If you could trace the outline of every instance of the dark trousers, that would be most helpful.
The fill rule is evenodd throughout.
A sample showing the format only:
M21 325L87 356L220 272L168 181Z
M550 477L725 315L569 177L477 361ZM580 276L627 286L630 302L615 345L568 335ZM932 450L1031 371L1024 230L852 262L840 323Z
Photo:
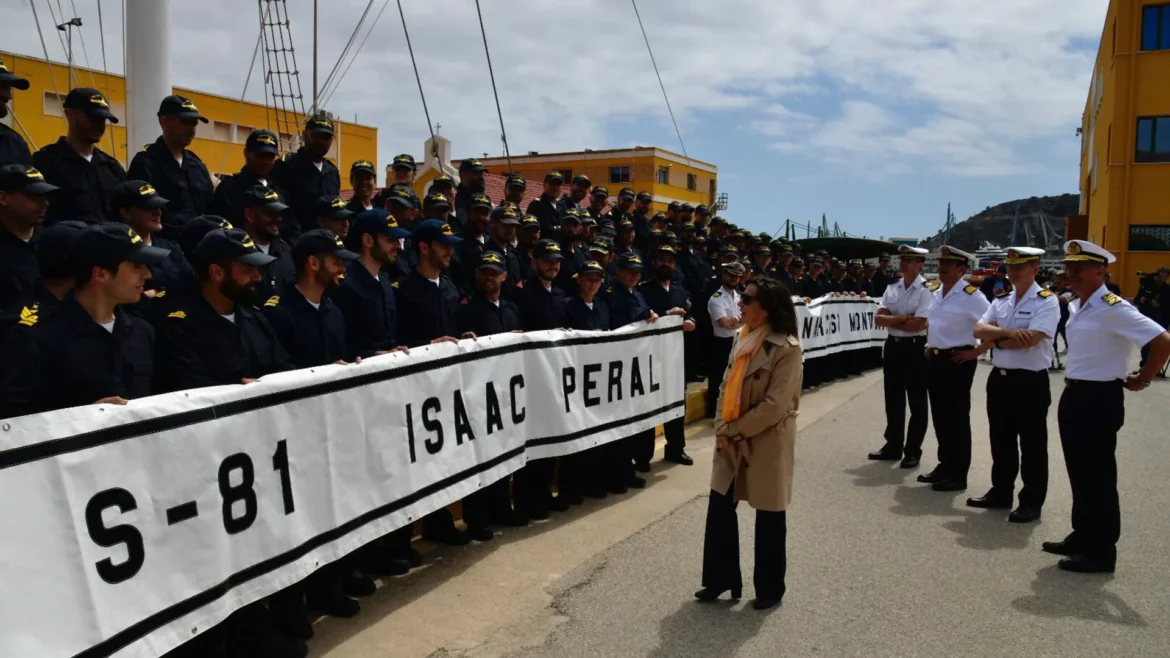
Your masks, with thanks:
M897 452L909 457L921 458L921 449L928 423L927 381L924 337L903 339L888 337L883 356L883 372L886 416L885 449L891 452ZM906 425L906 411L907 401L910 409L909 429Z
M705 529L702 586L720 589L741 589L742 585L740 563L738 522L733 482L726 495L713 490L709 493L709 503ZM754 589L756 597L763 599L781 599L785 593L786 555L786 512L756 510Z
M1061 441L1072 492L1072 534L1065 540L1079 552L1100 559L1112 561L1116 555L1116 544L1120 535L1120 516L1115 453L1117 433L1124 423L1124 393L1121 381L1093 382L1066 380L1066 386L1058 405L1058 421Z
M670 457L672 456L677 457L685 452L686 439L685 436L685 418L681 417L666 422L663 427L666 443L664 451L665 456Z
M1048 480L1047 415L1051 400L1048 370L1039 371L993 368L986 382L987 411L989 423L990 448L993 461L991 474L992 488L996 495L1010 499L1014 490L1015 479L1019 472L1023 484L1019 496L1020 507L1041 508L1045 502Z
M655 445L656 433L654 429L650 429L639 433L629 438L632 448L632 456L635 463L642 464L649 464L653 457L654 449Z
M509 488L510 476L505 476L499 480L481 488L463 499L463 519L469 528L485 528L493 525L497 525L512 512Z
M685 375L688 379L699 376L704 372L702 365L702 353L700 350L700 338L695 331L684 333L683 337L684 347L684 367Z
M718 400L719 390L722 384L727 369L734 338L711 337L711 349L707 356L707 379L708 387L706 395L706 406L708 416L714 416Z
M957 364L952 360L955 350L931 350L931 356L927 361L927 375L930 412L938 444L938 455L939 465L946 477L966 482L971 460L972 438L970 419L970 395L977 364L975 360ZM974 347L967 346L957 349L966 350Z
M547 512L552 501L551 487L554 477L556 465L556 458L530 460L516 475L514 494L517 509L531 516L543 512Z

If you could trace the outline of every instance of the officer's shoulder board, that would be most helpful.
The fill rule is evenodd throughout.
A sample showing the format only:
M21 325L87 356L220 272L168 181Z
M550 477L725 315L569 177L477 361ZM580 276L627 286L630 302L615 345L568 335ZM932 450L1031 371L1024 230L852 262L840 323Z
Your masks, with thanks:
M1111 292L1109 292L1102 296L1102 300L1106 302L1109 306L1113 306L1123 301L1122 298Z
M165 297L166 295L166 291L164 290L157 290L153 296L152 298L155 299L161 299Z
M1053 293L1049 290L1045 289L1041 289L1038 293L1038 297L1045 298L1052 297Z
M924 283L924 284L927 289L932 291L936 291L941 287L941 283L936 281L932 282L928 281Z
M977 292L979 292L979 288L972 285L968 285L963 289L966 294L971 295Z
M391 287L394 289L398 289L399 287L399 281L396 280L391 283Z
M607 287L606 290L607 293L613 293L613 291L612 287Z
M40 318L38 314L39 310L39 303L35 303L30 307L23 307L20 313L19 325L31 327L36 325Z
M722 295L722 291L720 290L713 293L712 297L721 297Z
M141 148L139 152L143 153L147 152L148 148L152 144L148 143Z
M279 304L280 300L280 296L274 295L267 300L264 305L266 307L275 307Z
M186 311L178 310L168 314L167 318L178 319L185 319L188 315L184 312Z

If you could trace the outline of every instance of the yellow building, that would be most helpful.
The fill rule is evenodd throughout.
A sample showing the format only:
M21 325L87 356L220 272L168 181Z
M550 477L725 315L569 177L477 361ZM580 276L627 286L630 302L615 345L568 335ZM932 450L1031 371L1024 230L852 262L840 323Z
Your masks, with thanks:
M1087 216L1087 239L1112 251L1119 261L1110 269L1126 296L1136 294L1138 282L1137 271L1151 271L1160 266L1170 266L1170 4L1165 0L1111 0L1081 126L1082 146L1080 173L1081 213Z
M202 160L213 174L228 175L237 172L243 165L243 145L249 133L255 128L267 128L281 134L282 149L294 146L294 138L285 131L277 131L277 113L263 105L187 89L175 87L174 92L191 99L210 122L198 126L198 136L190 147ZM62 105L70 86L67 82L68 70L65 64L9 53L0 51L0 57L13 73L29 80L31 86L27 91L13 90L12 113L3 120L29 141L32 151L55 141L67 130ZM94 87L107 96L111 110L123 123L108 126L106 136L99 147L126 165L143 144L128 146L125 125L126 86L123 76L74 67L73 87ZM348 188L348 165L355 160L364 159L377 162L377 128L337 120L335 141L328 157L342 169L342 188ZM280 126L300 125L299 118L289 117L291 124L281 118Z

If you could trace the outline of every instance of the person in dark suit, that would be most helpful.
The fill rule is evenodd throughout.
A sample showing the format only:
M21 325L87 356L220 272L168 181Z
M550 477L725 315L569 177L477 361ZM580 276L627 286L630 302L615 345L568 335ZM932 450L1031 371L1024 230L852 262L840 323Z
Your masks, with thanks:
M209 123L201 114L193 102L181 96L171 95L162 100L158 112L162 135L153 143L144 147L131 161L127 176L131 180L141 180L153 185L168 202L163 209L161 237L171 240L177 239L184 224L192 218L208 212L212 204L214 188L208 169L197 155L187 148L195 140L198 123Z
M32 167L33 162L31 153L25 140L14 130L7 125L0 123L0 166L11 164L21 164ZM8 105L12 98L12 89L28 90L30 85L29 81L11 73L3 61L0 61L0 119L5 118L9 113Z
M217 186L213 195L210 213L223 217L236 227L244 226L244 197L254 186L261 185L275 189L282 199L287 200L287 196L282 190L275 188L270 178L277 161L278 141L275 133L264 129L258 129L251 132L246 139L243 151L245 163L239 172L226 178Z
M611 329L617 329L632 323L643 321L655 323L659 316L652 310L638 287L644 266L640 256L628 251L616 260L616 282L606 288L605 298L610 309ZM608 480L608 491L615 493L624 493L628 487L643 489L646 485L645 480L637 475L631 463L635 456L635 452L648 441L653 446L654 430L650 429L611 443L612 451L607 463L612 465ZM649 470L649 465L640 463L637 467L645 472Z
M316 114L307 120L302 135L303 145L293 154L278 162L272 172L272 183L288 194L287 202L294 212L281 227L286 239L293 241L303 232L316 229L315 203L321 196L338 196L340 192L340 176L338 167L326 157L332 146L334 138L334 128L332 120L325 114Z

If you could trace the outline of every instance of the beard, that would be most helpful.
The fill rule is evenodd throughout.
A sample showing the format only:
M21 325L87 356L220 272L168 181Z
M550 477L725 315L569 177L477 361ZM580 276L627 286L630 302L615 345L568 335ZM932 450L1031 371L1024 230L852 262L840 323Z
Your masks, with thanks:
M238 305L256 306L259 301L255 285L247 286L241 286L229 280L222 283L220 289L220 293L226 298Z
M654 269L656 279L661 282L669 281L672 277L674 268L670 267L661 266Z

